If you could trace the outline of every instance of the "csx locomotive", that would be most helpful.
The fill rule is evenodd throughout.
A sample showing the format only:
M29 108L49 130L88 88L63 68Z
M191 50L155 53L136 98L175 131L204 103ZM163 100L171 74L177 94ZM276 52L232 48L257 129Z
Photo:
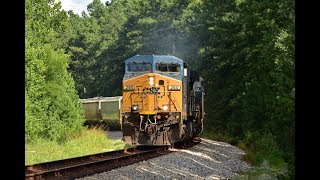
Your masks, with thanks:
M175 145L175 143L184 141L199 135L203 132L204 110L204 92L203 79L194 72L191 72L188 64L182 60L174 56L156 55L137 55L125 60L125 71L123 79L122 119L123 139L126 143L139 146Z

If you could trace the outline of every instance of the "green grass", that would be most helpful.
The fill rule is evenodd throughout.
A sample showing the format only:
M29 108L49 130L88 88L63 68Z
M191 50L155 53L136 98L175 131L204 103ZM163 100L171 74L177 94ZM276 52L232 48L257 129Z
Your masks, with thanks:
M264 159L264 157L261 153L255 152L250 148L243 143L239 143L238 145L237 143L237 148L238 147L244 151L245 153L246 154L242 156L242 160L243 160L249 164L254 166L258 166L261 165Z
M81 156L103 152L118 150L122 149L128 145L120 140L115 140L109 139L106 135L106 133L101 130L97 129L92 129L88 130L84 130L80 133L72 135L75 136L62 143L44 140L38 140L37 142L30 144L25 144L25 165L33 164L51 161Z
M242 175L244 175L250 179L259 179L258 177L263 174L267 174L271 176L276 176L277 179L291 179L290 174L286 173L278 173L282 171L287 171L288 165L284 160L284 158L280 151L275 151L267 153L263 153L254 151L246 146L245 144L241 143L240 143L236 146L238 147L245 151L245 155L243 156L242 157L242 161L243 160L254 167L253 169L247 172L243 172ZM269 168L262 168L261 165L265 160L268 164Z
M205 131L200 137L213 140L216 141L224 142L228 143L232 145L236 145L238 142L239 141L234 138L221 133L219 133L212 131Z
M277 149L273 148L272 137L264 136L261 138L255 136L244 139L238 139L216 131L210 130L212 131L207 131L202 134L201 137L210 139L212 140L225 142L230 144L236 146L241 149L246 153L241 159L254 167L251 171L240 173L249 179L257 179L260 175L264 174L268 174L274 177L280 171L288 168L288 164L285 161L283 154ZM277 178L284 179L290 179L290 175L286 173L280 177L281 176L277 176ZM265 169L260 167L265 160L270 168ZM264 151L256 151L259 150L266 150Z

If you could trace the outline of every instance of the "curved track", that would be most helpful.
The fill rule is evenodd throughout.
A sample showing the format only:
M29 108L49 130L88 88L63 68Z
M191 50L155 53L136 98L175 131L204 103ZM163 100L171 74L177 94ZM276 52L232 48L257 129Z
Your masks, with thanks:
M43 163L30 165L25 166L25 179L31 180L36 179L72 179L107 171L123 166L129 165L138 162L170 153L175 151L171 149L167 146L153 147L155 146L147 147L140 147L139 147L109 152L102 153L79 157L61 160ZM178 145L177 148L188 148L198 143L197 141L189 143L183 144Z

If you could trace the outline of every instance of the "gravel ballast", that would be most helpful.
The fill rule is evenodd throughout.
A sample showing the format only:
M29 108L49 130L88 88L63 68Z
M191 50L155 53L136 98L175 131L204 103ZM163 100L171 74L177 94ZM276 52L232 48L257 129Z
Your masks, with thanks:
M201 143L191 148L184 150L172 150L177 152L151 159L131 165L119 168L106 172L85 177L79 179L83 180L112 179L229 179L235 176L240 172L249 170L251 167L240 159L245 153L240 149L227 143L214 141L206 139L202 139Z
M123 136L123 132L121 131L106 131L107 136L112 139L117 140L121 140Z

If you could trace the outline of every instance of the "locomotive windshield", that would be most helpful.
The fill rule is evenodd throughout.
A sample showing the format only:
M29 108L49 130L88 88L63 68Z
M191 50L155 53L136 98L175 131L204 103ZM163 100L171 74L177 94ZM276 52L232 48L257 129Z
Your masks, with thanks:
M149 62L132 62L128 63L127 71L130 72L151 72L152 70L152 64Z
M180 72L180 64L171 64L157 63L157 71L166 72Z

